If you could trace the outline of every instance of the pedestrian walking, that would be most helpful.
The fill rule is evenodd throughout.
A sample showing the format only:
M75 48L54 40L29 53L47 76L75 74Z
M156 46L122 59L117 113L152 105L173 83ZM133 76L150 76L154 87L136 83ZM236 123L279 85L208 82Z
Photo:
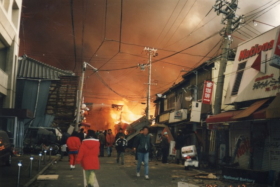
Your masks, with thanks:
M185 138L181 130L179 130L177 134L177 138L176 136L175 141L176 159L176 163L179 164L181 162L183 165L184 163L184 159L182 159L181 148L182 150L182 148L185 144Z
M64 130L62 133L62 137L60 141L60 152L61 150L60 154L61 154L60 160L62 160L64 156L65 154L66 156L67 150L67 146L66 144L67 140L70 136L71 135Z
M113 134L112 135L112 130L110 129L108 129L108 132L106 136L107 151L108 158L109 157L110 157L112 153L112 148L115 142L115 138Z
M85 171L86 179L87 183L87 187L93 187L94 185L95 174L95 170L98 170L100 167L99 159L98 158L99 152L99 148L100 144L99 141L96 136L95 132L92 130L88 130L87 136L86 137L83 141L78 154L77 159L77 164L81 164L81 165Z
M126 141L125 136L124 134L120 134L118 139L117 139L115 144L117 152L117 158L116 160L118 164L119 162L120 157L121 159L121 164L124 165L124 157L125 149L127 145L127 139Z
M69 153L68 151L70 162L70 168L71 170L75 168L75 165L76 157L78 153L78 151L81 145L81 141L80 141L78 132L74 131L70 137L68 138L66 143L68 148Z
M81 128L79 133L78 134L78 138L79 136L81 143L83 141L85 137L84 128Z
M119 136L124 134L124 133L122 128L120 128L118 133L116 134L115 141L121 137Z
M100 155L98 156L103 157L104 157L104 147L106 142L104 133L101 131L99 133L99 137L98 137L100 144Z
M162 163L167 163L168 158L169 154L169 147L170 145L168 137L168 133L166 132L164 132L162 138L161 144L162 154Z
M149 153L152 146L151 141L151 139L148 133L149 133L149 130L147 126L146 126L144 127L143 128L143 134L139 135L139 137L137 138L133 147L135 151L137 150L138 163L137 164L136 173L137 177L140 177L141 162L144 161L145 175L145 179L149 180Z
M135 144L138 140L137 139L139 138L142 133L143 135L143 130L142 128L137 136L136 134L133 144ZM138 162L137 149L137 148L136 146L135 155L136 165Z

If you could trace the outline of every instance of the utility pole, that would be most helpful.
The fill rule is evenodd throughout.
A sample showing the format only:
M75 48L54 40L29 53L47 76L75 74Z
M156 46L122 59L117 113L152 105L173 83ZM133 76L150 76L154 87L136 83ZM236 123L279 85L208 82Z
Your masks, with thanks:
M149 118L150 112L150 107L151 91L151 83L152 85L151 81L152 65L152 57L157 56L157 49L152 48L148 47L145 47L144 50L145 51L148 53L149 57L148 65L149 67L148 79L148 83L147 100L147 106L146 113L146 117L149 121L150 116Z
M80 79L78 94L77 112L76 119L75 129L76 131L78 130L78 126L81 120L81 109L83 97L83 91L84 79L85 73L87 66L88 66L93 69L94 72L98 72L98 69L94 67L88 63L87 62L83 62L81 78Z
M87 64L86 62L83 62L82 73L81 75L79 88L78 93L77 111L76 119L75 130L78 131L78 126L80 122L81 118L81 114L82 100L83 91L84 79L85 72Z
M237 0L232 0L229 2L226 0L216 0L216 2L214 6L213 7L218 16L222 12L223 16L221 23L225 25L225 26L220 32L220 34L223 38L222 52L220 60L220 64L217 81L216 89L214 106L214 110L213 114L217 114L221 112L222 101L223 97L224 75L226 69L230 47L230 46L232 42L232 37L231 35L233 31L240 27L240 24L244 23L244 16L237 16L236 14L236 10L238 6L237 4Z

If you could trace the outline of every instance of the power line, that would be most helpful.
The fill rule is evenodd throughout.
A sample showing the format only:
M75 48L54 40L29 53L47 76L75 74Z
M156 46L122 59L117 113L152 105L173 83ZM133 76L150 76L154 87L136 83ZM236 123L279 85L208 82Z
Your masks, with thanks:
M87 12L87 8L84 7L88 7L85 5L87 4L87 0L83 0L83 9L84 15L83 19L82 32L82 53L81 51L82 60L84 60L84 38L85 28L85 24Z
M169 28L164 37L163 38L165 39L167 34L168 34L171 29L172 28L174 24L177 20L179 16L185 7L188 1L189 0L186 0L183 6L180 11L177 15L177 16L170 27Z
M151 63L155 63L171 57L181 53L186 50L190 49L204 42L217 35L218 34L220 33L218 32L217 32L213 33L213 34L198 42L188 47L181 50L170 55L164 57L157 60L155 60ZM100 70L98 71L116 71L128 69L135 68L139 67L135 65L133 66L131 66L123 68L110 69Z
M119 53L121 51L121 47L122 35L122 29L123 15L123 0L121 0L121 5L120 20L120 26L119 41L120 41L119 44Z
M103 39L99 46L98 47L88 61L88 63L90 63L93 57L94 57L101 47L106 40L107 23L107 14L108 4L108 0L106 0L105 3L104 19L104 23L103 34Z
M70 12L71 18L72 32L73 36L74 50L74 56L75 62L74 62L75 64L73 70L73 72L76 68L77 63L76 48L76 41L75 34L74 19L74 15L73 4L73 0L70 0Z
M198 0L195 0L191 6L189 10L185 16L183 20L182 18L182 20L176 29L166 43L167 45L168 43L172 38L177 31L180 26L181 26L183 22L189 14L189 13L193 7L194 5L197 1Z
M167 25L174 12L178 5L180 0L178 0L177 3L169 17L163 29L161 29L161 31L157 38L155 42L156 45L158 40L159 39Z
M218 16L213 17L212 19L201 26L199 28L195 29L192 31L186 36L178 40L167 46L164 47L167 47L171 46L187 38L193 34L193 33L197 31L201 28L208 24L216 18ZM201 22L198 24L199 25Z

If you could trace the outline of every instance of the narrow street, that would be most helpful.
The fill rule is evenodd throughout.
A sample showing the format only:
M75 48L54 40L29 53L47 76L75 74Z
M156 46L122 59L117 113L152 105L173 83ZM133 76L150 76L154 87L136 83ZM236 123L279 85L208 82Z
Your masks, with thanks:
M226 187L231 185L237 187L243 185L232 181L196 179L193 177L200 173L206 173L196 169L184 170L183 166L172 163L164 164L158 161L150 161L150 179L148 180L144 179L143 166L141 169L141 175L138 179L136 175L136 165L133 154L126 153L125 158L125 164L121 165L116 163L115 151L111 157L100 157L101 169L96 171L96 178L95 187L143 187L141 186L150 187L188 187L216 186ZM69 169L67 158L65 158L52 166L43 174L48 175L59 175L58 180L53 180L37 181L32 184L31 187L55 187L64 186L71 187L86 186L84 177L83 170L79 165L73 170ZM245 184L247 186L257 186L259 185Z

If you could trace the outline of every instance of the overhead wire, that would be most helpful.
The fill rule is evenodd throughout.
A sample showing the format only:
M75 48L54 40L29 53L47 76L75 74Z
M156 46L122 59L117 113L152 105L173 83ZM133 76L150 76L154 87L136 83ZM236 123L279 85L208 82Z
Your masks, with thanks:
M121 0L121 4L120 17L120 24L119 39L120 42L119 43L119 53L121 51L121 47L122 35L122 30L123 16L123 0Z
M155 42L155 47L156 45L158 40L162 34L168 23L174 12L178 5L180 1L181 0L177 0L177 3L169 17L163 28L162 30L161 28L161 31L157 38Z
M161 58L153 61L152 63L155 63L165 59L169 58L178 54L179 54L184 51L192 48L204 42L217 35L218 33L219 35L219 31L217 32L216 32L200 41L196 43L181 50L174 53ZM135 66L131 66L123 68L108 69L102 70L98 70L101 71L117 71L127 69L136 68L139 66L133 65Z
M108 0L106 0L105 3L104 19L104 24L103 33L103 37L102 41L98 47L88 61L89 64L93 58L99 50L106 40L107 24L107 18Z
M222 39L220 40L207 52L205 56L208 56L221 42L222 44ZM193 68L200 64L205 58L204 56L203 58L201 58L198 62L193 65Z
M181 21L180 23L175 30L169 39L167 40L166 45L167 45L169 41L173 38L174 34L176 33L178 29L182 24L183 22L189 14L192 9L194 5L197 1L198 0L195 0L191 6L187 13Z
M170 27L169 28L164 37L162 38L166 38L167 35L175 23L181 13L185 7L188 1L189 0L186 0L180 11L177 15L177 16ZM163 40L162 39L162 41L163 41Z
M77 49L76 42L75 32L74 19L74 15L73 4L73 0L70 0L70 13L71 17L72 33L73 37L74 49L74 65L73 72L76 68L77 64L77 56L76 49L77 51L76 47Z
M84 59L84 42L85 28L85 23L87 15L87 7L86 9L87 0L83 0L83 11L84 15L83 13L82 29L82 50L81 48L82 52L81 50L82 62Z
M168 47L173 45L183 40L188 38L190 36L195 32L202 28L203 27L208 24L212 21L217 17L217 15L215 16L209 20L209 21L197 28L195 26L195 29L191 31L188 35L181 38L170 44L164 47ZM199 22L197 26L207 17L208 13L207 13L205 17Z

